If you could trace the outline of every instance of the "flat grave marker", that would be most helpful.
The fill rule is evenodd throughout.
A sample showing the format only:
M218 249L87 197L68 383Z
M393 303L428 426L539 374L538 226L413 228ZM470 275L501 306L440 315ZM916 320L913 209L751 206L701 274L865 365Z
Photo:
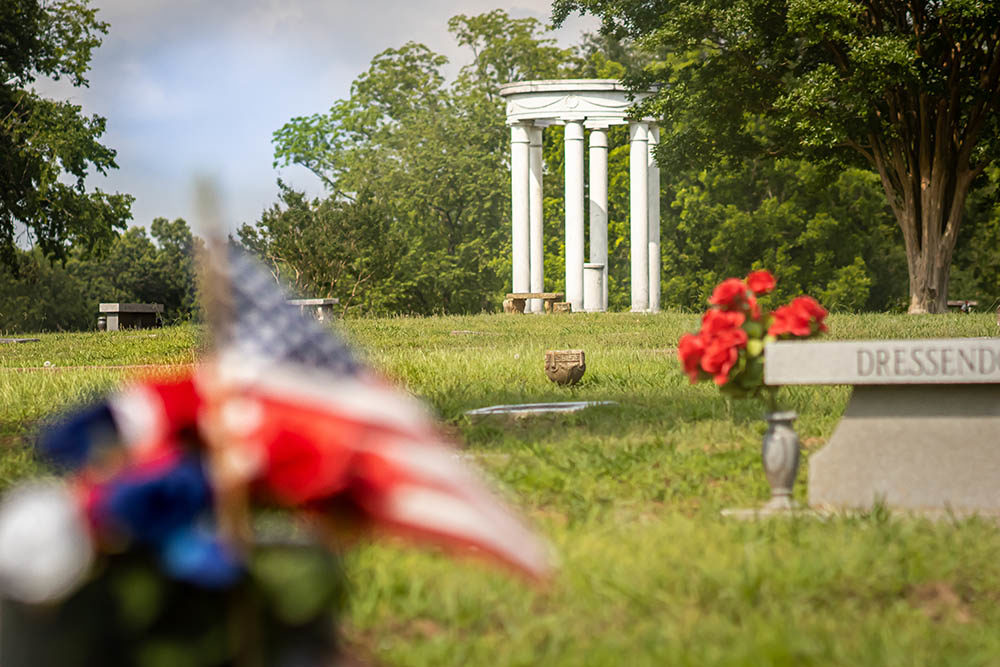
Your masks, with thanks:
M465 411L466 415L476 417L498 415L508 415L516 417L540 414L563 413L575 412L596 406L617 405L616 401L567 401L562 402L511 404L497 405Z

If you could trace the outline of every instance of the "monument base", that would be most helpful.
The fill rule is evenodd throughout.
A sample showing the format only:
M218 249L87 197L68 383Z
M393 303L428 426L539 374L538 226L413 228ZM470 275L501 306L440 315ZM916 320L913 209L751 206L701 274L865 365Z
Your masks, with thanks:
M847 408L828 444L809 459L808 502L813 508L868 509L881 502L889 509L928 513L1000 515L1000 386L994 384L940 385L855 385Z

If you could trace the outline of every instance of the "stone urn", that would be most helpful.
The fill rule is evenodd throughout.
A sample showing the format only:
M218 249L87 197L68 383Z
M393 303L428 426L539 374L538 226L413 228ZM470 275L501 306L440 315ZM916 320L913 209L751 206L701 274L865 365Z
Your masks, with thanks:
M792 509L796 506L792 499L792 491L799 465L799 439L791 423L798 417L794 411L778 411L765 414L768 424L768 428L763 438L762 461L766 476L772 491L772 497L765 506L765 510L775 510Z
M561 385L574 385L581 379L586 369L585 360L585 354L583 350L550 350L545 353L545 372L549 379Z

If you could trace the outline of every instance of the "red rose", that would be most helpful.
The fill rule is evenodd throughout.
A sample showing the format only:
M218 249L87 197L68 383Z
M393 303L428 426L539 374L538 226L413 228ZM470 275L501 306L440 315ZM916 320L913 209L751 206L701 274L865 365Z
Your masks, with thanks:
M815 321L818 326L818 330L824 332L828 330L823 322L828 313L813 297L805 296L800 296L793 300L791 305L797 308Z
M728 380L728 373L737 362L740 348L745 347L748 339L747 333L742 328L733 328L722 332L714 336L706 343L701 362L702 369L714 376L714 380L717 385L725 384Z
M800 337L807 337L817 332L826 332L827 328L823 321L828 312L812 298L807 296L800 296L787 305L774 310L772 323L767 333L774 336L789 335Z
M700 336L692 334L686 334L680 338L678 345L678 355L685 372L689 376L691 383L695 383L699 378L700 364L704 351L704 343Z
M746 301L748 288L745 282L737 278L729 278L720 283L714 290L709 300L710 304L717 305L726 310L734 310L740 308Z
M736 278L730 278L719 284L713 292L709 302L720 307L723 311L743 311L749 314L751 319L758 321L760 314L756 299L745 282Z
M767 293L774 289L776 281L772 274L766 270L759 270L749 274L746 279L746 284L753 293L757 295L762 295Z
M777 308L772 314L772 321L767 334L774 336L788 335L801 336L808 336L810 331L808 318L803 318L798 310L794 309L790 304Z
M743 313L736 311L725 311L714 309L709 309L704 315L702 319L702 324L701 333L706 336L713 336L720 332L742 326L746 318Z

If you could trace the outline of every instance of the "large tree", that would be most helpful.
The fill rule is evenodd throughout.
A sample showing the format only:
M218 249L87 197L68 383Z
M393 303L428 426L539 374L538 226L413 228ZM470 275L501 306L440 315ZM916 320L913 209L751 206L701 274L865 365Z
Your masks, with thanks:
M950 269L969 190L985 168L997 160L1000 95L1000 4L994 0L737 0L556 0L553 14L558 25L574 10L599 15L604 33L631 36L664 57L629 82L638 89L660 82L660 92L643 104L643 112L664 118L660 160L669 167L719 164L724 158L758 156L799 156L848 164L863 163L875 170L903 236L909 274L910 313L945 311Z
M92 250L106 248L130 217L131 196L86 189L85 179L90 169L102 174L115 167L115 151L98 142L105 129L105 118L83 115L80 106L41 97L31 87L39 77L66 78L75 86L88 86L86 74L93 49L98 46L109 25L96 19L96 10L88 6L88 0L3 0L0 4L0 262L16 268L17 242L36 243L47 256L65 258L70 245Z
M368 215L369 223L389 243L396 244L390 282L382 283L381 296L367 301L408 313L476 312L496 306L509 274L509 136L498 86L510 80L556 77L572 56L567 50L558 49L535 19L513 19L500 9L478 16L454 16L448 26L460 45L470 48L473 58L450 83L442 73L448 59L415 42L382 51L353 83L350 98L336 101L328 112L292 119L274 134L276 165L304 165L322 180L337 205L323 206L285 199L288 210L298 209L319 221L349 215L360 224ZM277 209L260 221L269 250L258 248L262 255L294 260L294 239L283 242L280 237L298 232L301 226ZM336 290L335 264L327 268L325 278L305 268L306 261L299 261L298 276L309 276L315 291ZM350 256L354 251L345 246L344 250L328 249L333 256ZM324 243L338 243L338 238L327 238Z

